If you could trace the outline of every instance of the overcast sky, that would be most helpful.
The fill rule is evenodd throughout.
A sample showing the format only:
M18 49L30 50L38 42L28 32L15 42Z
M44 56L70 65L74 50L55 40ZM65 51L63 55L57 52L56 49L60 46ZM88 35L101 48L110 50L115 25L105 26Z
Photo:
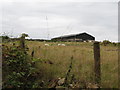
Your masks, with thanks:
M69 1L65 2L54 2L56 1L48 2L41 2L32 0L24 2L19 0L19 1L16 0L16 2L14 1L9 2L7 1L2 3L2 10L0 10L1 13L2 11L2 32L7 32L15 37L16 37L23 32L28 33L30 37L31 38L50 39L54 37L65 35L81 33L86 32L94 36L96 39L101 41L106 39L112 41L117 41L118 39L118 2L78 2L74 1L70 2Z

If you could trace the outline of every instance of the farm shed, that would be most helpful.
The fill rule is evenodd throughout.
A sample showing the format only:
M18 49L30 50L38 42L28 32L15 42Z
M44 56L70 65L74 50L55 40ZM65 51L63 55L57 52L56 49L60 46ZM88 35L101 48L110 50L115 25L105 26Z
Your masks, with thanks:
M75 34L62 36L54 38L51 39L54 41L76 41L81 42L79 41L83 42L85 41L86 42L91 42L95 41L95 37L92 36L92 35L85 33L78 33L80 34Z

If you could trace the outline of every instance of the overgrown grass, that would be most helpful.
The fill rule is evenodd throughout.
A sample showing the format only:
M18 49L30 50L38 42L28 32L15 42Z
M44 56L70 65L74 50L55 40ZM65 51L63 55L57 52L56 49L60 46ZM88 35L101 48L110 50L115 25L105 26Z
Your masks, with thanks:
M36 70L41 73L40 75L42 76L38 77L37 82L45 81L44 86L48 87L49 83L49 80L52 80L58 78L65 78L66 76L67 71L69 70L69 66L71 62L71 56L73 56L73 60L72 67L70 74L73 75L75 80L81 82L80 84L79 82L79 86L83 87L82 84L83 83L88 83L86 82L93 83L94 83L94 64L93 47L93 43L83 42L43 42L31 41L27 41L26 43L29 49L29 54L30 56L32 52L34 49L34 58L37 58L38 60L39 61L35 63ZM118 47L111 44L106 46L105 46L101 44L100 48L101 50L101 87L104 88L117 88L118 86L118 50L117 52ZM67 46L58 46L59 43L63 43ZM46 43L50 45L51 46L45 46ZM44 60L42 61L39 60ZM16 41L15 43L17 43Z

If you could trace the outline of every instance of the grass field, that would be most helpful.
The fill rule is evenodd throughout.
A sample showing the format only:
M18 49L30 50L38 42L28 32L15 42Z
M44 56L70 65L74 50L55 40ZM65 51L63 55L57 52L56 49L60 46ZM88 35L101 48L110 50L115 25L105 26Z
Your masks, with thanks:
M27 44L30 50L29 53L31 53L34 49L35 55L34 53L34 57L42 59L52 63L53 64L47 63L36 63L36 66L41 73L42 71L43 76L43 80L47 80L61 77L65 77L71 61L71 57L73 56L73 63L72 68L71 75L74 75L76 79L81 81L82 82L94 82L94 64L93 47L93 43L81 42L60 42L63 43L67 46L58 46L59 42L40 42L28 41ZM118 47L116 46L111 45L105 46L101 45L100 47L101 61L101 86L104 88L117 88L118 78L118 50L117 52ZM45 44L49 44L49 46L45 46Z
M37 81L35 82L40 82L44 81L46 87L49 87L49 81L51 81L58 78L65 78L70 66L71 62L72 62L72 66L69 77L69 80L71 80L71 77L74 76L73 80L80 83L76 84L76 87L84 87L84 84L89 83L94 83L94 60L93 43L91 42L46 42L30 41L26 41L26 45L27 45L29 49L28 53L31 55L31 54L34 50L34 58L37 58L37 62L35 63L36 71L40 73L41 74L37 77ZM117 88L118 86L118 47L111 44L110 44L106 46L102 45L100 45L101 64L101 87L104 88ZM58 46L59 43L65 44L65 46ZM45 46L45 44L49 44L49 46ZM73 57L72 61L71 59L71 57ZM8 43L7 44L8 46ZM10 43L9 44L10 46Z

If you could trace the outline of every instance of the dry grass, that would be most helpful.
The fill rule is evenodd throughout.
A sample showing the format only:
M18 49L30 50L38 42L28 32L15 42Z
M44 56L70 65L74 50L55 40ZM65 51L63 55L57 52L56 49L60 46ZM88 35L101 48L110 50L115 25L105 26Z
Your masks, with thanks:
M71 73L74 74L76 79L87 82L93 82L94 80L94 71L93 73L94 65L93 47L93 43L89 43L73 42L64 42L64 44L66 44L66 46L57 46L58 42L42 42L29 41L27 44L29 48L29 53L31 53L33 49L35 52L35 53L34 57L46 60L52 62L52 64L46 63L42 63L38 62L36 65L37 68L44 74L42 78L45 80L61 77L65 77L67 71L70 63L70 59L72 55L73 57L73 65ZM101 78L101 86L104 88L117 88L118 78L118 51L116 51L117 47L118 46L111 46L113 45L106 46L102 46L102 45L100 46L101 50L101 73L102 71ZM44 44L46 43L50 45L51 46L45 46Z
M38 77L38 82L41 82L42 80L46 82L46 86L48 84L48 80L50 80L61 77L61 78L65 78L67 72L69 68L69 66L71 62L71 56L73 56L73 62L72 69L70 73L76 77L74 78L81 82L90 82L90 83L94 82L94 64L93 47L93 43L81 42L62 42L60 43L64 43L67 46L58 46L58 45L60 42L43 42L31 41L27 41L26 43L29 48L29 55L34 49L34 57L37 58L41 59L44 61L46 61L46 63L37 62L35 65L36 65L37 71L39 71L41 74L42 75ZM100 47L101 51L101 87L104 88L117 88L118 86L118 50L117 52L118 47L116 46L111 45L105 46L101 45ZM9 44L7 42L6 44L8 45L12 45L11 41ZM51 46L45 46L46 43L50 45ZM18 43L19 42L15 43L18 44Z

